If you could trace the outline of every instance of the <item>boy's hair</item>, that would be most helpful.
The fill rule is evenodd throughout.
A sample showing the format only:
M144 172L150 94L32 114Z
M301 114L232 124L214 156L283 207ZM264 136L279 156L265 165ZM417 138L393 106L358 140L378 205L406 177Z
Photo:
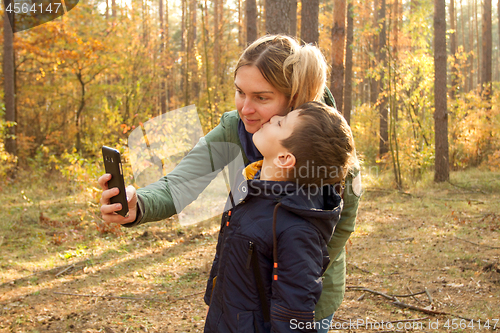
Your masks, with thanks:
M300 184L316 185L335 184L343 180L352 166L357 163L356 152L351 130L343 116L335 109L319 102L308 102L298 107L296 112L300 112L299 117L300 121L288 138L281 141L282 146L295 156L296 162L294 169L288 173L288 180L296 181Z
M302 45L294 38L284 35L265 35L255 41L247 47L239 59L234 74L235 78L239 68L243 66L250 65L256 66L260 71L264 78L275 88L286 96L289 100L289 107L293 109L302 104L309 101L319 101L323 95L326 86L327 72L328 66L324 57L319 48L310 44Z

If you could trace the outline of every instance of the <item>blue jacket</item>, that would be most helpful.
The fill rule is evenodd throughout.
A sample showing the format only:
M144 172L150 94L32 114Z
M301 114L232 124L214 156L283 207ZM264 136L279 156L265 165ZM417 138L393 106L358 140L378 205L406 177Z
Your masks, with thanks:
M223 333L228 332L317 332L314 328L314 310L322 291L322 275L329 262L327 246L339 218L342 207L341 198L332 187L323 187L324 193L307 192L307 187L297 187L296 183L254 180L248 180L236 185L237 189L232 191L233 208L223 213L216 253L207 286L205 297L206 304L210 306L205 325L205 332Z

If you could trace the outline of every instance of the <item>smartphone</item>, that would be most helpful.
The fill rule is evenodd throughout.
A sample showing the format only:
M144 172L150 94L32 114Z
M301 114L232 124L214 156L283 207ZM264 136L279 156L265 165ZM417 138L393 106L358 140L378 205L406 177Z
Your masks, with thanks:
M112 178L108 182L108 187L109 189L117 187L120 191L118 195L110 198L110 204L120 203L122 205L122 209L120 211L116 211L116 213L125 217L127 216L129 211L128 206L126 195L124 178L120 152L117 150L109 147L103 146L102 149L103 159L106 173L112 174Z

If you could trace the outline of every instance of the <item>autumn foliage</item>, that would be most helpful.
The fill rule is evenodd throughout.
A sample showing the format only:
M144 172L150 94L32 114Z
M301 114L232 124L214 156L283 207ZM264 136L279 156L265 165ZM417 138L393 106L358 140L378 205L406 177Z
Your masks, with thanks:
M4 108L0 101L0 174L3 179L14 166L48 171L58 169L68 178L75 177L82 183L100 173L100 146L106 145L120 148L124 152L130 132L148 120L161 114L163 109L170 110L195 103L205 133L217 124L223 112L234 109L233 68L246 42L237 39L245 38L244 19L245 12L244 1L233 3L187 0L162 2L163 15L160 22L158 2L141 2L134 0L129 3L116 3L113 8L102 1L83 1L63 17L29 30L15 34L16 92L17 125L16 137L18 150L16 156L6 153L4 146L6 129L14 124L4 121ZM400 181L417 179L434 165L434 114L432 22L433 3L429 0L418 1L418 7L409 2L386 1L385 19L381 21L379 16L381 1L353 1L354 32L351 124L359 153L365 164L378 164L401 175ZM457 53L448 60L449 69L453 68L454 81L448 80L449 92L453 91L453 98L448 97L450 161L451 168L457 170L481 165L491 169L500 169L500 98L498 82L494 83L491 99L484 98L478 77L478 41L467 34L474 26L468 19L474 9L472 1L466 1L456 9L458 46ZM331 65L334 1L321 1L319 11L319 45ZM380 155L378 143L380 135L379 120L381 103L386 103L388 111L388 153ZM265 32L264 6L259 2L257 6L257 31L260 36ZM385 28L387 45L380 50L375 49L383 24ZM301 4L299 0L297 28L300 32ZM384 52L383 62L376 52Z

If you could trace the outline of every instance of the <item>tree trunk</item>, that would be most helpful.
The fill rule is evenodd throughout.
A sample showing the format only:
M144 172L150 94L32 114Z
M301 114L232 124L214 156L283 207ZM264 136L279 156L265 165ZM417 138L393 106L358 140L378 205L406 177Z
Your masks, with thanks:
M481 77L482 72L481 69L481 48L479 28L478 19L478 11L477 0L474 0L474 20L476 36L475 35L476 46L477 54L476 52L477 68L477 82L476 80L477 85L481 85L482 80Z
M341 114L343 111L344 65L345 38L346 0L334 0L333 12L334 18L334 24L332 30L332 50L331 48L332 64L330 89L335 99L337 108ZM304 24L304 18L301 23Z
M289 16L290 12L290 0L265 0L265 28L267 33L272 34L288 34L290 29L290 20Z
M378 86L379 90L378 94L380 99L379 107L380 119L380 130L379 153L381 156L388 152L388 121L387 98L382 94L385 88L384 77L385 75L383 71L387 67L386 64L387 41L386 34L386 0L382 0L378 15L379 19L379 24L381 27L379 37L379 61L382 65L383 70L381 74L382 79Z
M474 55L472 51L474 50L474 35L473 22L471 22L470 18L472 18L471 8L471 4L469 4L468 9L469 25L468 23L469 37L469 49L467 50L468 54L470 54L468 57L468 67L469 71L468 76L469 80L468 81L468 88L467 92L469 92L473 89L474 85Z
M347 15L347 30L346 45L345 68L345 85L344 96L343 115L349 125L352 106L352 78L353 56L353 27L354 23L353 16L353 9L352 0L348 0Z
M182 92L183 99L184 103L188 100L187 92L188 92L187 69L188 69L187 60L187 51L186 49L187 45L186 41L188 36L187 27L187 7L186 0L181 0L181 46L180 50L181 64L181 72L180 89ZM183 105L186 106L187 104Z
M17 155L17 147L15 135L16 135L16 125L15 124L16 120L15 79L15 67L14 48L13 44L14 40L14 34L7 14L5 13L3 22L4 38L3 72L4 74L4 89L5 111L5 118L6 122L9 122L9 126L6 132L5 143L5 149L9 154Z
M435 77L434 81L435 105L434 119L435 125L435 173L434 180L437 182L443 182L449 180L449 159L448 136L448 122L446 93L447 89L446 84L446 65L447 61L446 38L446 23L445 0L435 0L434 3L435 10L434 15L434 32L435 36L434 41L434 55Z
M159 9L160 31L160 114L163 114L167 112L166 105L166 98L164 72L165 74L165 55L164 48L165 50L164 24L163 13L164 9L163 8L163 0L159 0Z
M238 0L238 45L240 48L240 49L244 48L244 35L243 22L244 18L242 2L244 0Z
M378 80L372 76L370 79L370 103L371 107L375 107L378 99ZM377 56L379 53L379 46L378 35L374 34L372 42L372 52L371 52L374 56L371 57L371 67L374 68L377 66ZM379 5L378 0L374 0L373 23L376 27L378 24L378 7Z
M171 91L174 85L170 83L171 70L169 69L171 65L170 51L169 26L169 9L168 0L165 0L165 10L164 29L165 51L164 59L166 66L165 82L166 88L165 86L166 96L166 110L170 110L170 96L172 96Z
M143 41L144 47L147 47L149 41L148 34L149 34L148 27L148 23L149 19L148 14L148 4L147 0L143 0L142 3L142 17L143 37Z
M396 69L399 64L399 31L400 13L400 9L399 0L394 0L394 13L393 36L394 40L393 53L393 60L394 58L393 65ZM397 122L399 115L399 106L395 98L391 109L394 113L393 118ZM395 70L393 75L394 81L393 87L394 91L397 91L396 87L399 80L399 70ZM393 126L396 128L396 125ZM397 141L396 146L397 148Z
M208 54L208 30L206 20L207 22L207 14L206 16L208 6L207 4L207 0L205 0L204 12L202 10L202 25L203 43L205 62L204 60L205 66L206 85L207 101L207 109L209 113L210 117L210 128L214 128L214 112L212 104L211 91L212 86L211 79L210 64ZM203 14L205 11L205 15Z
M216 115L218 113L219 101L220 100L219 95L220 91L219 87L220 67L220 40L219 36L220 22L219 23L220 15L219 11L220 9L219 3L223 0L213 0L214 8L214 58L214 111Z
M491 101L492 68L492 0L483 0L482 34L482 64L481 85L483 96L486 100Z
M266 31L266 22L265 18L266 14L266 4L267 0L257 0L257 36L265 35Z
M75 116L76 138L76 147L75 147L77 152L81 152L82 147L81 146L81 117L85 106L86 98L86 84L83 80L82 74L80 70L76 75L78 80L80 84L81 92L81 96L79 106L77 112Z
M189 12L190 16L189 25L189 36L188 40L189 66L188 73L189 71L189 79L191 84L191 88L190 95L194 98L198 99L199 95L199 89L198 70L197 61L195 56L197 47L196 48L197 32L197 0L190 0Z
M460 8L461 26L462 38L462 42L463 52L467 53L467 49L466 45L467 41L465 31L465 18L462 0L460 0ZM467 77L464 77L463 84L463 91L468 92L468 81ZM463 72L462 76L466 76L464 74Z
M301 38L305 43L309 43L318 44L319 40L319 0L302 0L301 15ZM341 27L344 27L345 23L342 23ZM345 8L345 0L343 0L344 4L344 10ZM344 15L344 22L345 20L345 13Z
M297 35L297 0L290 0L290 28L289 35L293 37L296 37Z
M257 7L256 0L246 0L246 34L247 32L246 41L247 45L248 45L257 39Z
M458 81L457 60L456 56L457 50L457 40L456 25L455 4L455 0L450 0L450 8L449 12L450 16L450 52L452 57L451 72L451 85L450 98L454 100L455 98L456 92L458 88Z
M115 18L116 16L117 9L116 6L116 0L112 0L112 17Z

